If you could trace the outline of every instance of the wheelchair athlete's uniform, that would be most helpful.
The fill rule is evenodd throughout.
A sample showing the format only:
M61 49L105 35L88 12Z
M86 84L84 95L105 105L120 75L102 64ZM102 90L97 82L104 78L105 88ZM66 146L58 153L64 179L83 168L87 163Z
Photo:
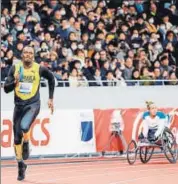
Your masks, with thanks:
M143 131L139 138L142 139L147 138L149 142L150 141L154 141L157 140L163 131L166 125L166 119L167 121L166 115L162 112L159 111L157 112L155 117L153 119L150 115L150 112L148 111L143 114Z

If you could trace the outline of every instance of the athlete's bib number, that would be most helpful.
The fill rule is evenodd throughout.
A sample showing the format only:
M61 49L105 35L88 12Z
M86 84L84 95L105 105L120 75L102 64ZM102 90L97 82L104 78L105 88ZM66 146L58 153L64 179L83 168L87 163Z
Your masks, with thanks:
M23 83L19 83L19 92L21 93L25 93L26 94L31 93L32 89L32 83L27 83L21 82Z

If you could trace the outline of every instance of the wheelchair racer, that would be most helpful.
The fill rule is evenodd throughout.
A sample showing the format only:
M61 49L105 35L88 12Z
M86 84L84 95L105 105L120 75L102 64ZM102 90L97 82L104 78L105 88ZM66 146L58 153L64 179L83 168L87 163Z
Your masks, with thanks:
M158 111L156 106L154 102L146 102L148 111L144 112L143 117L143 130L141 134L139 136L139 140L143 141L144 142L156 142L159 138L164 130L164 129L166 126L167 119L167 115L164 113L160 111Z

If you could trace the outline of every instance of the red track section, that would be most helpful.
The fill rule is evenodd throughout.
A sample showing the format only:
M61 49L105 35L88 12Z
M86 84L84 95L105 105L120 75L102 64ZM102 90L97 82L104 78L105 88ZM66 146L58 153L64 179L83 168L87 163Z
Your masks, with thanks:
M147 164L143 164L138 161L131 167L124 158L120 158L88 159L65 159L67 160L58 159L28 160L28 169L26 173L26 177L24 181L20 182L16 180L17 174L17 170L15 161L3 161L1 171L1 184L17 184L21 183L28 184L144 184L160 184L158 183L165 184L171 183L172 184L176 184L178 180L178 164L170 164L166 159L162 157L163 158L155 158ZM85 162L89 160L91 162Z

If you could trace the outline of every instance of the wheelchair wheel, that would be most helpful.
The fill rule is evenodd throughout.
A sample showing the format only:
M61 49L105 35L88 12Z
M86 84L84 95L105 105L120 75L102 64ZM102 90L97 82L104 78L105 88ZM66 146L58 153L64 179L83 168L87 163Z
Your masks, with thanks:
M136 160L137 154L138 149L137 146L136 142L133 140L129 143L127 150L127 160L130 165L134 164Z
M151 147L148 146L144 147L140 147L140 159L142 163L146 163L150 160L152 156L154 151L154 147Z
M177 151L178 151L177 149L177 145L174 137L172 133L169 129L166 128L164 132L163 131L162 140L162 145L164 153L166 157L170 163L176 163L178 154Z

